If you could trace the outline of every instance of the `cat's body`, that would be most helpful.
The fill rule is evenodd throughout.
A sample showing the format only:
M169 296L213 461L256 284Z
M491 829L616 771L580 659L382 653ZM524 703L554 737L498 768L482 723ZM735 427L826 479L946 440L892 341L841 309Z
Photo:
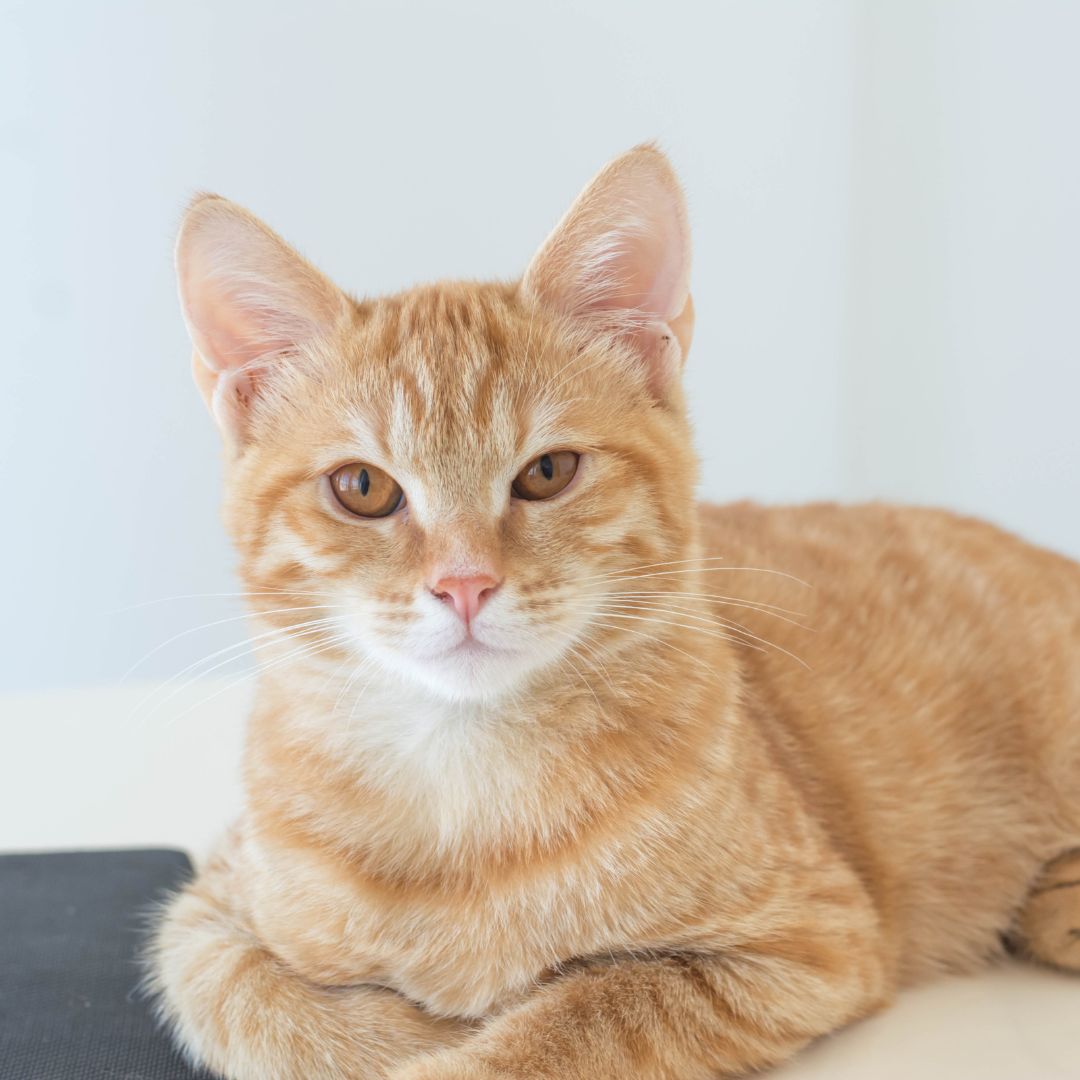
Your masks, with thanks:
M264 665L248 736L245 817L162 922L154 965L166 1012L190 1051L229 1077L392 1077L396 1079L703 1080L776 1063L813 1038L883 1006L901 985L940 970L970 968L999 953L1005 933L1044 961L1080 969L1080 792L1080 567L980 523L938 512L871 507L695 507L693 462L671 359L689 344L686 277L657 253L680 245L681 204L662 158L644 148L607 170L537 258L522 286L443 285L364 306L306 297L333 325L272 383L263 351L215 349L206 326L221 306L186 297L195 340L217 381L216 411L234 444L229 517L263 638ZM352 456L391 470L408 497L408 511L348 524L313 494L312 481ZM647 187L624 239L656 241L623 271L621 301L640 305L648 318L625 319L612 291L583 290L591 310L564 301L576 244L607 274L626 248L586 240L634 200ZM546 503L506 499L508 480L525 461L566 446L580 452L573 481ZM445 669L441 642L451 598L466 628ZM211 201L215 244L245 216ZM272 260L276 247L235 274L248 290ZM670 198L676 208L668 232L641 207ZM467 572L480 582L466 600L458 583Z

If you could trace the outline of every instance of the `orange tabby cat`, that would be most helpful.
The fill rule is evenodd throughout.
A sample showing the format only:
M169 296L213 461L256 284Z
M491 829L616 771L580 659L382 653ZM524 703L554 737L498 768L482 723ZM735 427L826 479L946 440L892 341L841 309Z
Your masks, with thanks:
M1080 567L988 526L941 512L889 508L700 506L680 372L691 339L690 246L683 196L664 156L644 145L608 165L587 189L517 283L443 283L361 303L347 297L248 213L220 197L199 198L187 212L177 247L181 297L195 347L195 376L227 440L227 516L260 630L258 691L245 754L246 811L225 843L167 909L155 940L154 971L164 1013L191 1056L228 1078L684 1080L740 1074L782 1061L812 1039L885 1006L899 987L941 971L973 968L1000 953L1005 935L1039 961L1080 970Z

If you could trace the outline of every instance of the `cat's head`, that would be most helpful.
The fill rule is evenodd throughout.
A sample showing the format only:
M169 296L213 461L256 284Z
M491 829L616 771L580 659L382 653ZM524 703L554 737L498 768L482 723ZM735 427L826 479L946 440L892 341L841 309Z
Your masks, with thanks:
M684 198L666 157L645 145L613 161L595 178L540 249L519 283L447 283L359 302L343 293L248 212L221 197L201 197L187 210L176 248L183 311L195 346L194 376L223 432L227 449L227 515L256 606L291 625L311 655L324 640L451 700L496 696L547 670L573 675L575 653L647 637L650 626L613 613L611 594L634 589L636 568L681 558L693 542L695 464L679 382L693 321L688 285L690 246Z

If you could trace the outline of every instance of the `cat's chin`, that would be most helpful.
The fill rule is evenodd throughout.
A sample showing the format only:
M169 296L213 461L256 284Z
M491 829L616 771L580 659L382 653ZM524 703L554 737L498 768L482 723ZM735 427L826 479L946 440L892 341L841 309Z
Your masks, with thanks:
M470 637L442 651L415 656L396 652L383 653L382 662L396 673L421 686L441 699L451 701L492 701L504 696L520 686L537 667L537 658L524 650L495 646Z

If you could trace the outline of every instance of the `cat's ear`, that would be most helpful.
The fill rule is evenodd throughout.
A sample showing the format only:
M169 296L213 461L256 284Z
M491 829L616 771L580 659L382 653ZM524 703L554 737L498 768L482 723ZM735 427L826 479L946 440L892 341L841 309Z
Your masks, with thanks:
M183 219L176 245L176 269L183 313L194 346L193 367L195 380L227 439L238 444L244 442L251 403L282 358L328 332L347 311L347 297L271 230L242 207L218 196L200 196L190 205Z
M681 368L689 348L693 324L693 309L689 291L691 245L685 201L678 179L664 153L647 143L610 162L589 184L537 253L524 276L521 288L545 304L602 334L615 334L630 344L645 367L652 392L661 399Z

